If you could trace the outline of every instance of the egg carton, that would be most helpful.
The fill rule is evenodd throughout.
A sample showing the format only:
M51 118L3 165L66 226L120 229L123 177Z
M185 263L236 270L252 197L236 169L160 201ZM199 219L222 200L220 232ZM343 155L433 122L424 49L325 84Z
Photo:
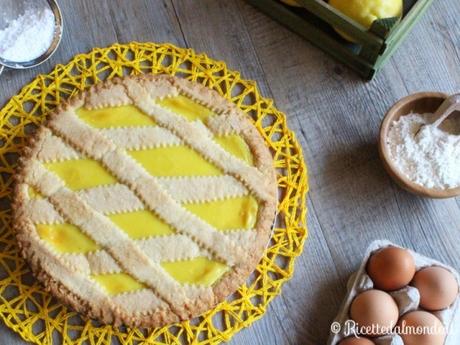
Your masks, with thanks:
M367 249L363 260L358 271L351 276L347 285L347 295L331 328L331 332L327 345L338 345L341 340L354 335L353 323L349 316L349 312L352 302L357 295L363 292L374 288L374 283L367 273L366 268L369 259L373 253L388 246L403 248L385 240L378 240L371 243ZM460 307L460 296L456 300L448 309L432 313L439 318L448 332L444 345L456 345L460 344ZM410 286L406 286L405 288L389 293L395 300L399 308L399 317L409 312L419 309L420 295L418 290L414 287ZM409 249L414 258L417 271L425 267L436 266L442 267L453 273L460 286L460 275L455 269L440 262L422 255ZM402 338L396 334L391 334L371 339L377 345L404 345ZM332 332L337 329L340 328L340 332Z

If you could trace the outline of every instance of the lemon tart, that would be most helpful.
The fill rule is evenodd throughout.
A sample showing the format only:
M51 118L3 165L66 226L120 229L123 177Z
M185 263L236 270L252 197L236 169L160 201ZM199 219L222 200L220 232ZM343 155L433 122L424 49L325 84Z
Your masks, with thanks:
M277 197L276 176L271 155L260 133L241 110L211 89L184 79L162 75L146 75L116 79L98 84L61 105L37 131L21 158L17 176L13 221L21 251L37 277L51 293L84 315L106 324L149 327L156 327L198 316L223 300L243 283L255 268L269 240L276 209Z

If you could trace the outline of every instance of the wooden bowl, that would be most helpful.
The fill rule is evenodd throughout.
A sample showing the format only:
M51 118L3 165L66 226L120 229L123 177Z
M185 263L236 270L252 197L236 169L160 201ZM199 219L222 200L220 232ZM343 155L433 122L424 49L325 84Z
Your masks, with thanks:
M448 96L447 94L436 92L421 92L406 97L397 102L387 113L381 125L379 139L379 152L384 166L386 170L396 183L404 189L417 195L433 198L447 198L460 196L460 187L443 190L428 188L415 183L402 174L396 166L391 158L388 146L386 140L391 124L402 116L412 113L424 114L425 113L434 113L437 109Z

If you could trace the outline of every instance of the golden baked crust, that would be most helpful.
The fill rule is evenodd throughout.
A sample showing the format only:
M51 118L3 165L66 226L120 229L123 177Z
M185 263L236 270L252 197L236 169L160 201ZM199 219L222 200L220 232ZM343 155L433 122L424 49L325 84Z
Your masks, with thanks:
M29 262L35 275L51 293L83 314L107 324L149 327L156 327L197 316L219 303L238 288L255 268L269 240L276 210L277 196L276 178L272 157L261 136L244 113L214 91L183 79L162 75L144 75L111 80L97 85L59 106L31 140L20 160L14 203L14 225L22 254ZM209 191L209 199L220 197L223 189L230 195L253 195L259 203L256 225L253 230L222 234L191 215L177 204L172 191L184 200L193 198L192 184L187 191L188 180L173 186L170 182L150 176L124 153L124 148L143 144L154 137L171 142L179 140L219 167L227 175L217 178L202 178ZM179 284L163 274L154 256L145 254L144 248L158 248L159 244L132 240L123 235L103 216L119 206L119 193L123 193L124 207L137 210L139 205L159 214L175 227L177 234L174 240L178 248L185 247L185 257L188 251L196 252L227 264L231 269L210 287ZM100 163L121 182L105 192L105 202L101 203L98 194L72 192L42 166L40 160L56 157L77 157L81 155L88 156ZM98 131L82 123L75 115L75 108L95 109L133 104L154 119L160 128L156 133L139 132L126 140L115 130ZM97 256L64 255L55 251L39 237L35 225L37 218L49 223L64 219L91 234L102 247ZM89 274L98 270L101 265L107 270L127 271L148 287L144 290L115 298L107 295L88 278ZM154 100L181 94L217 113L204 126L182 120L156 104ZM213 139L213 135L239 134L248 145L254 157L254 167L250 166L221 149ZM31 201L28 191L30 185L42 194L45 200ZM140 312L136 309L142 302L151 309ZM124 147L117 146L114 142L123 142ZM90 233L97 228L100 233Z

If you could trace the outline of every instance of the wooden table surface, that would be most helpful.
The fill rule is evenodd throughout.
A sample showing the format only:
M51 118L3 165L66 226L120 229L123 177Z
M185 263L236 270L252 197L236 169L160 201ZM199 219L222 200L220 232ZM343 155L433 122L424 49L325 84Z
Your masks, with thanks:
M303 255L297 260L294 278L284 286L282 295L276 298L263 318L234 337L230 344L266 345L273 344L324 344L328 336L330 325L345 294L345 285L349 276L357 267L368 244L375 239L388 239L426 254L460 269L460 199L430 200L414 196L398 188L384 171L378 156L376 141L380 123L387 109L396 101L407 94L423 90L433 90L451 93L460 89L460 2L456 0L435 1L432 7L379 75L371 82L366 83L330 57L253 8L242 0L97 0L60 0L65 23L64 36L58 52L46 63L36 69L25 71L5 71L0 78L0 105L5 102L38 73L50 71L56 63L64 63L77 53L85 52L96 46L106 46L116 42L142 41L167 42L205 52L214 58L224 60L232 69L239 70L245 78L256 80L263 94L274 99L278 108L287 114L289 125L302 145L309 169L310 189L308 200L309 237ZM0 341L2 345L25 344L17 335L1 326Z

